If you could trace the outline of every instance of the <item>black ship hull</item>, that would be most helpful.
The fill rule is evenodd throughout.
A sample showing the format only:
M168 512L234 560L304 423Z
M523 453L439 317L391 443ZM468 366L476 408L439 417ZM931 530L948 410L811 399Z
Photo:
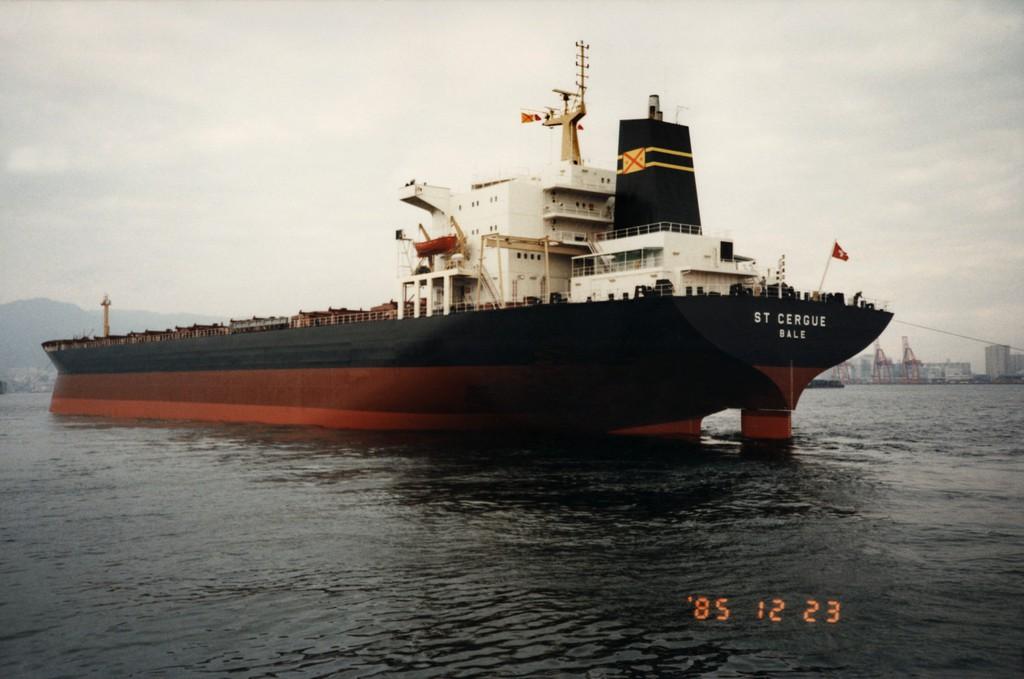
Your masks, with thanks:
M49 349L49 355L60 372L50 408L53 412L128 417L308 424L342 428L393 429L523 429L664 434L698 434L700 417L731 407L745 410L744 433L757 438L787 438L790 413L807 383L817 374L859 352L878 336L892 317L888 312L836 304L750 296L653 298L593 303L544 305L420 318L277 330L134 344Z

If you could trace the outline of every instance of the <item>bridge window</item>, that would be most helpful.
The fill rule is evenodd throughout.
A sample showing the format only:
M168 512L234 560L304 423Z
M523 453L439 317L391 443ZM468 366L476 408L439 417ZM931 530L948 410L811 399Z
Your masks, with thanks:
M581 256L572 258L572 277L646 269L661 266L663 262L663 248L644 248L640 249L607 254Z

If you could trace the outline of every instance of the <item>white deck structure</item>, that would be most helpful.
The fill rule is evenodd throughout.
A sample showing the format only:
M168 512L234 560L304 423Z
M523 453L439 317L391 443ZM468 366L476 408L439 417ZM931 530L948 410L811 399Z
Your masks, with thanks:
M562 159L537 174L520 175L472 185L467 191L457 193L448 188L413 181L400 189L400 200L427 211L431 217L418 227L420 242L455 235L457 246L429 256L417 256L411 239L399 232L406 264L399 278L399 317L444 314L480 308L502 308L510 305L626 299L649 290L648 294L728 294L731 285L738 283L753 287L762 280L753 260L734 255L731 240L703 235L702 227L668 222L614 229L616 170L582 166L576 126L585 113L586 46L579 44L577 92L556 91L562 98L561 110L550 108L542 124L562 127Z

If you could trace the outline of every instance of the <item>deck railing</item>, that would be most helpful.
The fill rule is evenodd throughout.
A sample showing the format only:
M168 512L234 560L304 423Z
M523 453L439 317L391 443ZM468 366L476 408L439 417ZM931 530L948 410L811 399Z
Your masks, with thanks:
M663 221L649 224L640 225L598 234L594 238L599 241L606 240L612 240L620 238L654 233L665 232L678 233L692 235L702 235L702 227L699 225L694 225Z
M397 319L397 310L388 310L386 311L360 312L349 312L319 316L301 316L293 317L290 327L295 328L317 327Z
M291 317L287 325L274 325L258 330L250 328L234 329L228 325L217 325L161 331L148 331L121 336L48 341L43 344L43 349L49 352L69 349L106 347L119 345L182 340L231 334L280 331L292 329L397 320L397 310L349 312L319 315L303 314ZM651 287L644 289L640 296L645 297L672 296L735 296L742 295L775 298L779 296L778 288L774 285L766 288L717 285L687 286L680 290ZM886 301L857 297L856 302L828 293L819 294L783 288L781 298L811 304L832 304L887 309L890 304ZM529 297L502 305L492 304L452 303L449 314L506 310L542 304L540 299ZM404 319L414 319L414 303L406 303ZM559 296L544 303L547 304L567 304L569 299ZM637 299L636 291L630 291L629 299ZM425 311L417 318L427 318Z
M603 221L610 220L613 218L611 210L604 208L583 208L548 204L543 207L543 215L548 215L557 216L561 215L576 216Z
M252 321L233 322L229 325L223 325L183 328L163 331L148 331L120 336L58 340L44 343L43 348L48 351L87 347L93 348L132 344L191 339L232 334L243 334L300 328L316 327L397 319L397 311L393 310L365 312L344 312L320 315L302 314L285 319L286 322L260 323Z

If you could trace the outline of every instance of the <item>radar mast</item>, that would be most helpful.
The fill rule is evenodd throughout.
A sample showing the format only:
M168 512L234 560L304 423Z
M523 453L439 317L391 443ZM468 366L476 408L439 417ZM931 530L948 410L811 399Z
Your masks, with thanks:
M560 89L552 90L562 97L562 105L561 110L549 107L549 112L542 124L549 127L562 126L562 136L561 161L569 161L578 165L582 165L578 133L578 123L586 114L585 99L587 72L589 68L589 46L582 41L576 41L577 51L575 64L578 69L576 85L577 89L575 93Z

